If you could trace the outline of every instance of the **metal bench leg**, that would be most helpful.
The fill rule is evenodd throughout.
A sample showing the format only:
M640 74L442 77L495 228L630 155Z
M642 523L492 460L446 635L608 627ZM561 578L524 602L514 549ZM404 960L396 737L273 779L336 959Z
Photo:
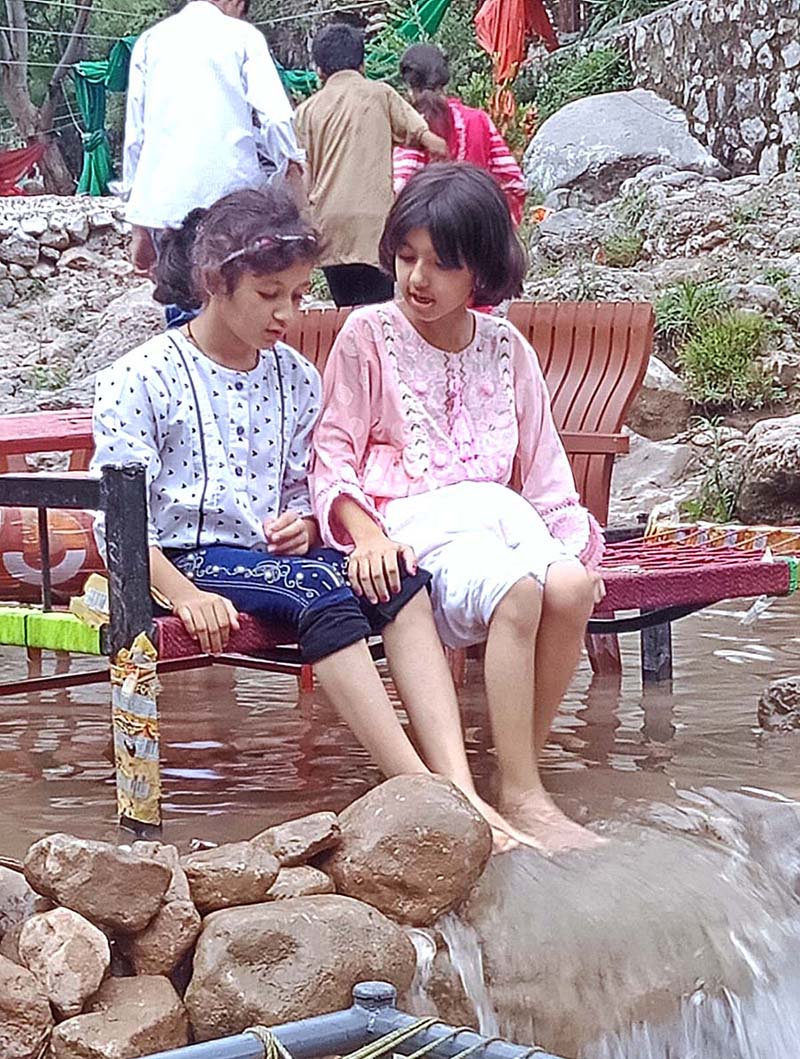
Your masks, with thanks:
M643 629L641 633L641 658L642 680L644 684L651 683L671 682L673 677L672 654L672 640L671 623L667 622Z

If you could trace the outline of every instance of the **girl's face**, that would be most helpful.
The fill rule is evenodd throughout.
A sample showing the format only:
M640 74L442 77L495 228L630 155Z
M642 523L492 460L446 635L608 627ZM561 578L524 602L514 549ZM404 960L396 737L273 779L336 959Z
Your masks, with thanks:
M396 253L395 266L397 281L413 322L432 323L464 310L470 302L474 285L472 274L466 267L446 269L439 260L427 229L413 229L406 236Z
M309 263L299 262L281 271L259 275L244 272L232 294L212 294L211 301L221 314L228 328L242 344L255 349L269 348L282 338L296 315L302 298L309 286L311 267Z

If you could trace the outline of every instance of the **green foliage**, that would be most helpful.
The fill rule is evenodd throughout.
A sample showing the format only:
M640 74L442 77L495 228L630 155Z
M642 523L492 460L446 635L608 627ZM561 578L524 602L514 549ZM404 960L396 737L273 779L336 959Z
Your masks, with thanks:
M678 356L688 396L702 406L724 408L760 407L780 395L780 391L757 358L765 352L767 340L775 328L764 316L732 310L716 320L704 323L679 351Z
M634 266L639 260L643 246L644 238L642 234L633 230L615 232L608 236L602 244L606 265L615 268L629 268Z
M703 467L704 472L697 497L684 502L681 506L681 513L693 520L704 519L719 523L724 523L732 520L735 514L739 488L734 487L734 476L729 473L729 465L723 450L724 436L722 429L722 420L718 417L709 418L698 417L693 419L690 425L707 436L711 443L702 451Z
M656 333L673 349L678 349L691 339L705 326L718 322L730 306L719 284L711 282L697 282L686 280L664 290L656 304Z
M735 240L741 239L761 218L764 212L766 203L762 197L754 201L736 206L731 213L729 228L731 237Z
M309 295L316 300L324 301L329 300L331 297L326 278L321 269L313 269L310 276Z
M627 22L651 13L666 5L672 0L585 0L588 9L587 18L587 27L584 34L588 37L593 37L602 30L610 30Z
M467 98L468 92L475 91L481 83L491 85L491 61L489 56L477 43L473 20L479 5L478 0L452 0L447 12L435 37L435 41L447 54L450 67L450 89L456 95L472 106L483 106L491 93L492 87L481 97L474 97L474 102Z
M648 191L646 186L641 186L628 191L620 200L616 207L616 214L622 224L632 228L638 228L642 221L649 205Z
M517 80L516 87L520 101L535 103L540 124L568 103L580 98L602 93L630 89L633 84L633 77L628 58L614 47L605 47L578 54L574 49L562 55L557 53L540 68L529 67L521 73Z

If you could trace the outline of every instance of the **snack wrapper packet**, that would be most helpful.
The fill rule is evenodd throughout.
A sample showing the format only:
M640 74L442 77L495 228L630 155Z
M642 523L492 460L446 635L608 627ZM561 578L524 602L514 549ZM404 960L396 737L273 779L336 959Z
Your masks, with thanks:
M158 827L161 823L160 733L157 704L158 682L156 672L157 652L146 635L142 632L135 639L130 649L121 649L111 664L112 718L118 809L119 815L134 822Z

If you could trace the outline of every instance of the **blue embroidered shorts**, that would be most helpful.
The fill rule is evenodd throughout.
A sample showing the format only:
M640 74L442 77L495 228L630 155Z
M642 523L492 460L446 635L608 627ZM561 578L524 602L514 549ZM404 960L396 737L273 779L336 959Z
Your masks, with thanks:
M346 574L346 557L334 549L314 548L305 556L273 556L261 551L220 545L185 551L168 550L166 554L180 572L200 588L227 597L239 611L256 615L285 628L290 637L298 642L303 662L312 664L351 644L381 632L415 594L430 583L430 575L421 570L415 575L402 574L401 590L386 603L371 604L351 591Z

